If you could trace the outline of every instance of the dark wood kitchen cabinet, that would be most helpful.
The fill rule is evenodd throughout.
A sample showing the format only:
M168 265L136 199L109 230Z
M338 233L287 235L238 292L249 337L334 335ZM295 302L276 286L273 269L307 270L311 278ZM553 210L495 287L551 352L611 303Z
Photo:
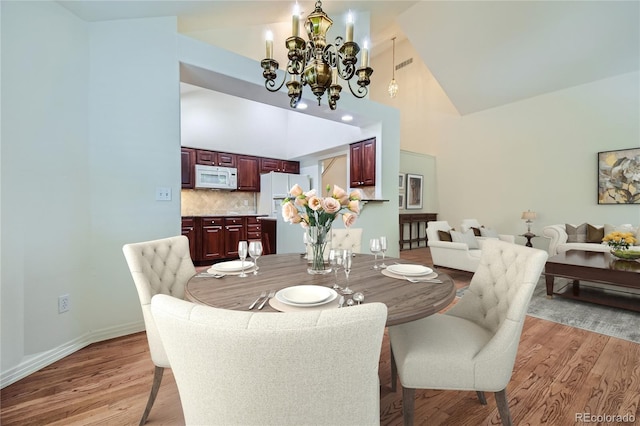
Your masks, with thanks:
M196 150L196 164L205 165L224 167L237 167L237 155L228 153L219 152L204 150Z
M278 172L298 174L300 169L299 162L269 158L260 158L259 173L262 174L272 172Z
M195 170L194 166L196 161L196 150L191 148L186 148L182 147L181 150L181 164L182 188L190 189L194 188L195 180Z
M182 219L181 234L187 237L189 241L189 248L191 259L194 260L197 258L197 249L196 251L197 238L195 218L193 217L183 217Z
M241 155L237 155L237 167L238 173L237 184L238 182L237 190L242 191L259 192L260 190L259 157Z
M350 144L350 187L375 186L375 176L376 170L375 166L376 156L376 138L373 138Z
M247 226L246 224L247 233L246 237L247 241L256 240L260 241L262 237L262 227L261 223L257 217L250 216L246 218Z
M189 238L191 258L196 266L210 265L223 260L238 258L238 241L262 240L264 245L262 216L220 216L198 217L182 216L182 234ZM267 242L272 246L274 251L269 251L265 248L264 254L275 253L275 227L272 236L267 238Z
M224 218L218 217L201 217L200 237L200 247L199 256L195 257L197 261L208 261L221 259L225 258L225 247L224 240L225 234L223 230L224 226Z
M238 257L238 244L239 242L247 239L246 224L246 219L243 217L228 217L224 219L225 226L224 227L224 237L225 257Z

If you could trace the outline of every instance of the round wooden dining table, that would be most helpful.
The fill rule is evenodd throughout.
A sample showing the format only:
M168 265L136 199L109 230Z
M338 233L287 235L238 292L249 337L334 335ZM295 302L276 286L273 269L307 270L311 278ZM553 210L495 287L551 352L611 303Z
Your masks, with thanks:
M197 274L188 281L185 290L185 299L197 303L223 309L246 311L262 292L268 293L297 285L315 285L332 287L335 281L334 272L323 275L312 275L307 272L307 261L299 254L275 254L260 257L257 263L259 267L258 274L249 271L246 277L241 277L236 274L228 274L221 278ZM443 309L452 302L456 294L454 282L448 275L437 271L440 283L424 282L415 283L385 275L380 269L374 269L374 256L366 254L354 254L348 286L355 292L362 292L365 297L364 303L379 302L384 303L388 308L387 326L397 325L429 316ZM263 309L252 308L254 312L280 312L269 303L265 303ZM340 268L338 274L338 284L343 288L346 283L344 270ZM399 259L386 257L385 264L410 263ZM337 303L327 304L327 308L337 307ZM348 300L353 295L344 295Z

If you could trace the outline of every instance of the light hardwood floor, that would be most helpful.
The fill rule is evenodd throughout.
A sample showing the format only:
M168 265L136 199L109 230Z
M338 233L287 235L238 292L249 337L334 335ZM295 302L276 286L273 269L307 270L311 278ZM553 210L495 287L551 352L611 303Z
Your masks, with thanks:
M526 318L512 379L506 391L515 425L579 425L588 423L575 419L580 414L634 416L635 422L602 422L597 424L640 424L640 345L626 341L534 318ZM152 380L153 370L144 333L132 335L93 344L1 390L0 424L5 425L136 425L144 408ZM473 392L424 390L416 392L416 425L500 425L494 397L487 394L488 406L481 406ZM167 370L147 425L180 425L184 423L176 385L171 370ZM390 378L388 342L385 335L380 365L381 389L381 425L402 425L401 391L392 394L389 386ZM431 259L427 248L401 252L401 258L430 264ZM471 274L458 271L448 271L454 277L457 287L467 286Z

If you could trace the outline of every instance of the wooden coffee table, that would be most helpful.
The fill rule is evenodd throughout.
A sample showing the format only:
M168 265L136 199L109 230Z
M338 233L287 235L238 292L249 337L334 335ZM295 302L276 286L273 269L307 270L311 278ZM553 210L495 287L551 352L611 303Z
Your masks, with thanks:
M545 272L547 297L560 296L640 312L640 291L625 291L624 289L631 289L640 290L640 262L618 260L608 253L575 250L571 250L551 257L546 261ZM572 286L567 286L554 292L554 280L556 276L573 280ZM580 285L580 281L586 281L607 284L615 288L604 288L593 286Z

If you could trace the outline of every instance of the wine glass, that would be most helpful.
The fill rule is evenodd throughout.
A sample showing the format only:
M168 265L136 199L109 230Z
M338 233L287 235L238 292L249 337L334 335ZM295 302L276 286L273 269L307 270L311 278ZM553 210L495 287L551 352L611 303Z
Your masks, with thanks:
M370 250L375 256L375 260L373 269L379 269L379 267L377 264L377 256L378 254L381 250L380 239L378 238L372 238L370 241Z
M255 268L253 274L256 275L258 274L258 270L259 268L257 264L258 259L262 254L263 249L261 241L251 241L248 248L249 256L254 260Z
M337 290L341 288L338 284L338 270L342 262L342 249L330 249L329 256L329 261L332 268L334 270L335 282L332 288Z
M382 262L379 267L382 269L386 268L388 266L384 263L385 257L385 253L387 249L387 240L385 236L383 236L379 238L380 242L380 250L382 254Z
M342 252L342 266L343 266L346 278L346 284L342 291L343 294L353 294L353 290L349 289L349 275L351 270L352 262L352 254L351 250L345 249Z
M244 270L244 263L247 256L248 247L247 245L247 241L240 241L238 245L238 255L241 260L241 273L238 277L247 277L247 276Z

